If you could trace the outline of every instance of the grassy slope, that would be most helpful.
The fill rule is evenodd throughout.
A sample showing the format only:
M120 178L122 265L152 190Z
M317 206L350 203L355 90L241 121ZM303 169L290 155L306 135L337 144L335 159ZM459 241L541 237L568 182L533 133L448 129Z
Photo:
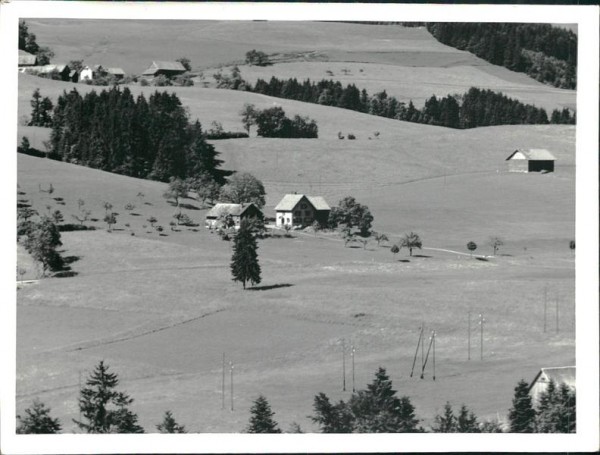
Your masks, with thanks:
M357 387L364 387L379 364L387 367L398 390L412 398L420 418L431 419L448 399L457 406L464 402L483 418L506 414L516 381L531 378L540 366L574 363L574 260L566 246L574 231L574 127L499 127L457 131L387 120L345 111L248 94L197 88L176 89L191 113L206 125L217 119L229 130L241 130L238 112L245 101L263 108L279 102L289 114L309 115L319 121L320 140L274 140L256 139L215 142L230 169L250 170L265 181L271 208L284 192L294 190L323 194L332 202L349 193L371 207L378 230L397 235L412 228L422 234L426 247L465 249L466 241L475 240L481 253L490 254L485 242L489 235L505 236L504 255L486 262L433 250L423 250L423 257L409 258L404 251L394 259L387 248L347 249L335 237L296 234L293 240L262 240L259 250L265 286L292 285L244 293L229 277L230 245L201 229L172 232L167 228L175 209L161 198L165 184L134 179L43 159L18 156L18 182L37 210L60 209L69 220L81 197L96 218L102 219L102 201L111 201L119 215L115 233L106 233L101 222L91 222L103 230L63 234L65 255L72 256L76 278L43 280L18 292L18 410L22 410L36 395L52 408L69 431L76 413L77 376L103 358L121 375L123 388L134 396L142 424L151 432L165 410L172 409L177 419L192 431L241 431L247 423L250 403L260 392L267 395L284 429L294 420L307 430L315 430L308 419L314 395L322 390L336 400L350 395L341 391L341 337L357 345ZM267 48L267 42L282 43L290 27L263 31L234 51L231 23L198 26L195 32L222 41L209 64L241 55L250 47L282 52L290 49ZM547 147L559 157L559 167L554 175L518 175L502 173L505 157L516 147ZM437 381L408 379L420 321L438 330ZM374 54L361 33L331 33L331 24L315 24L309 33L298 24L296 47L308 46L314 33L324 46L344 52L345 41L376 59L392 55ZM479 345L473 332L473 361L466 362L466 313L484 313L487 319L485 361L476 361ZM222 351L236 364L235 412L221 412L220 371ZM30 93L39 86L44 96L56 97L69 85L21 75L19 113L28 115ZM104 49L142 66L144 48L158 54L160 48L143 45L135 56L128 54L126 40L119 40L120 50L111 45L118 29L89 27L93 44L104 33ZM547 286L550 300L560 298L560 334L542 333L543 288ZM180 32L182 50L205 49L199 35ZM96 50L67 39L57 50L69 52L81 45L94 58ZM405 35L404 49L420 50L419 34ZM47 133L38 129L20 128L37 145ZM162 237L144 221L154 215L167 230ZM393 50L395 37L381 37L381 50ZM356 133L357 141L337 140L337 131ZM191 208L185 210L195 221L202 221L204 211ZM42 43L43 32L33 20L31 29ZM51 183L57 190L52 196L38 191ZM137 205L132 216L122 208L128 201ZM382 133L377 141L366 139L375 131ZM65 205L58 205L55 197L64 197Z
M243 62L245 53L252 48L279 54L278 59L300 61L263 68L242 67L242 75L252 82L258 77L290 77L320 79L326 76L325 70L332 69L336 79L346 83L356 83L359 88L365 88L371 93L385 89L391 94L404 101L411 99L419 106L434 93L439 96L464 92L471 86L500 90L512 97L550 110L563 107L575 108L575 95L573 91L554 89L522 75L488 63L470 54L439 43L423 28L405 28L397 26L377 26L332 23L152 21L153 34L161 39L152 41L152 46L148 46L148 24L141 21L94 21L34 20L30 22L30 29L38 35L38 41L50 46L56 53L55 62L66 62L73 59L84 59L86 63L123 67L129 74L140 74L154 60L172 60L183 55L190 58L195 69L215 67L234 61ZM343 68L352 69L352 75L344 76L339 72ZM212 71L207 71L205 80L212 81ZM305 59L327 61L306 63Z

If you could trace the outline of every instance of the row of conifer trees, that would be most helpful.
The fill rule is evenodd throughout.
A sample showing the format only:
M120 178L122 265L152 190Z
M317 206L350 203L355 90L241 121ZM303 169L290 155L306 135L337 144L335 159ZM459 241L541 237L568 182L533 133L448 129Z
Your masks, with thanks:
M269 82L259 78L254 86L246 82L245 89L265 95L342 108L398 120L464 129L482 126L513 124L546 124L550 123L575 124L575 116L568 109L554 110L549 118L545 109L521 102L494 91L472 87L469 91L461 95L449 95L439 98L434 95L426 101L425 106L421 109L416 108L411 100L406 104L389 95L384 90L371 96L365 89L359 90L355 84L349 84L345 87L338 81L324 79L313 83L309 78L300 83L296 78L281 80L272 76Z
M75 89L60 95L53 110L51 140L51 157L65 161L135 177L164 181L174 178L184 178L207 174L219 183L223 184L225 172L219 169L222 161L218 159L218 153L212 145L207 143L199 122L190 122L187 113L176 94L156 91L147 98L142 94L135 98L127 87L121 89L114 87L99 93L92 91L83 96Z
M322 433L426 433L415 413L415 408L407 396L399 397L386 370L379 367L372 382L365 389L354 392L348 400L332 403L326 394L320 393L315 396L313 404L313 415L309 417ZM138 422L138 416L129 408L134 400L127 393L116 390L119 383L117 374L109 371L108 366L101 360L80 390L79 401L80 418L72 420L83 433L145 433L144 429ZM546 391L541 394L537 407L533 406L526 381L520 381L517 386L509 413L507 431L513 433L574 433L576 428L576 411L575 392L564 384L558 386L551 380ZM429 431L448 433L503 433L502 425L497 421L481 421L463 404L456 415L449 402L445 404L443 413L436 416ZM26 409L24 416L17 415L17 433L58 433L63 429L60 421L50 416L50 409L36 400L31 408ZM243 430L249 433L281 433L282 431L266 398L261 394L252 404L248 426ZM166 411L162 422L156 425L157 431L163 433L186 433L185 427L176 422L171 411ZM289 432L302 433L300 426L294 421Z

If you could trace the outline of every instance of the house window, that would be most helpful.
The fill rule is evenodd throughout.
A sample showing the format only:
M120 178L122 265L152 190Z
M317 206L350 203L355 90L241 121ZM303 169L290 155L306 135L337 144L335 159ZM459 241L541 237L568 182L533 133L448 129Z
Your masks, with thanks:
M299 217L301 216L301 211L299 210L294 212L294 216Z

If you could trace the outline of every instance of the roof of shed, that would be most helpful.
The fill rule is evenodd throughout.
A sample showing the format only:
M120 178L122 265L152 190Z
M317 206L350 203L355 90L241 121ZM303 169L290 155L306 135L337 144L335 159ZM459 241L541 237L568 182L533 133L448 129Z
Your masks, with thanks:
M527 160L540 161L553 161L557 159L546 149L516 149L506 160L512 159L515 154L520 153L524 155Z
M319 196L307 196L303 194L286 194L278 204L275 208L275 211L292 211L302 198L306 197L310 204L317 210L330 210L329 206L323 197Z
M155 74L158 70L178 71L185 72L186 70L184 66L180 62L164 61L153 61L152 65L147 69L143 73L143 75Z
M35 65L37 61L37 57L34 55L25 51L20 49L18 55L18 65Z
M247 210L252 206L253 206L260 211L256 205L252 203L246 204L219 203L217 202L206 215L206 218L218 218L222 216L232 215L233 216L240 216Z
M123 69L121 68L106 68L106 72L110 74L117 75L125 75L125 73Z

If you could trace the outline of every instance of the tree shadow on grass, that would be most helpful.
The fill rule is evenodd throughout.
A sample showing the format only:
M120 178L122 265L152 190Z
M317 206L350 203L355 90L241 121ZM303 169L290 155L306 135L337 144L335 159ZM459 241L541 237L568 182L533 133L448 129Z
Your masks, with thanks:
M200 208L194 205L185 203L181 203L183 204L179 204L179 207L184 209L193 210L200 210Z
M67 256L63 258L63 262L66 264L71 264L79 260L80 260L81 257L79 256Z
M418 254L416 254L411 257L420 258L430 258L433 256Z
M138 213L132 212L128 213L132 216L140 216L140 214Z
M78 275L78 272L77 272L70 270L61 270L63 271L59 271L53 274L53 277L58 278L64 278L73 277Z
M488 259L481 257L476 257L477 260L485 262L488 262Z
M258 291L272 290L273 289L289 287L293 286L293 284L287 283L281 283L279 284L270 285L256 286L248 288L247 289L247 290Z
M399 259L398 262L407 263L411 262L410 261L409 259Z

